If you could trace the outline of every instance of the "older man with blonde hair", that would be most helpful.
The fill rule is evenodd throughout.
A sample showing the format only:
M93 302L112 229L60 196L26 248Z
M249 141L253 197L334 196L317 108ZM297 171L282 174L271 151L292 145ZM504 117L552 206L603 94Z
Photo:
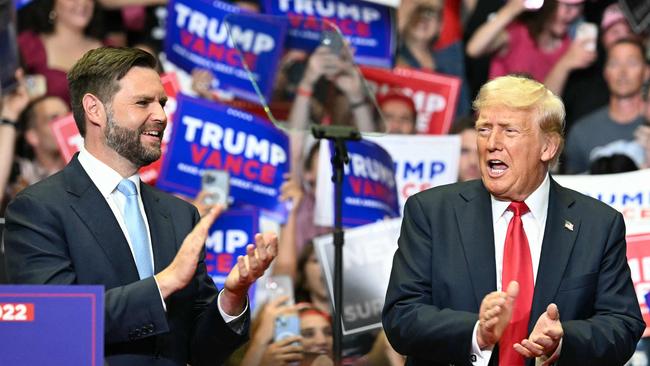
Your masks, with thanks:
M622 215L599 201L562 187L548 173L563 147L564 108L560 99L537 81L520 76L505 76L494 79L482 87L474 104L478 116L476 124L481 179L434 188L412 196L406 203L398 250L395 254L383 315L383 324L390 342L397 351L408 356L407 365L526 365L559 363L563 365L623 365L632 354L644 328L625 255L625 229Z

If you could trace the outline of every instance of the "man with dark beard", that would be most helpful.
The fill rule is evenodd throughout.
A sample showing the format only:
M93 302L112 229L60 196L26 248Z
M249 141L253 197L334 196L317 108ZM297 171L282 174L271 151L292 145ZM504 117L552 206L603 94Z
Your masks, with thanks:
M271 233L255 235L256 244L247 246L247 256L240 256L219 293L206 271L204 245L209 228L222 209L214 206L201 220L194 206L141 183L137 174L139 168L158 159L161 154L161 141L167 120L163 107L167 98L155 68L156 62L152 55L137 49L101 48L87 52L68 73L74 115L79 131L85 139L84 147L61 172L21 192L7 209L5 240L8 276L12 284L100 284L105 286L105 360L111 365L218 365L245 340L249 323L249 315L246 294L250 286L267 268L277 253L277 238Z

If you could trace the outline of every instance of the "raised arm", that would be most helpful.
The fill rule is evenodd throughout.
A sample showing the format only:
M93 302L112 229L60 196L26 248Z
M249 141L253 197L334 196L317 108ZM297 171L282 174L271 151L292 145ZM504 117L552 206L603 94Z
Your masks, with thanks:
M587 49L587 44L593 41L584 39L582 40L574 40L569 49L556 63L551 70L544 81L544 83L555 95L562 95L569 75L573 70L586 68L594 62L597 56L596 51Z
M503 7L476 30L467 43L466 50L467 55L471 57L476 58L488 55L498 51L507 46L508 38L506 31L506 27L519 15L525 10L524 4L524 0L509 0Z

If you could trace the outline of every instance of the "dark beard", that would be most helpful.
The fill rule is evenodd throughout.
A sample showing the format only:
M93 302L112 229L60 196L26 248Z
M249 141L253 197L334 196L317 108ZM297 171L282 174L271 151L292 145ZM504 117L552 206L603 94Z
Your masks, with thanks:
M159 159L161 155L160 145L156 148L148 148L143 145L140 140L140 136L145 129L144 125L136 130L133 130L119 126L113 118L113 114L111 110L107 117L107 127L105 131L106 145L138 167L146 166Z

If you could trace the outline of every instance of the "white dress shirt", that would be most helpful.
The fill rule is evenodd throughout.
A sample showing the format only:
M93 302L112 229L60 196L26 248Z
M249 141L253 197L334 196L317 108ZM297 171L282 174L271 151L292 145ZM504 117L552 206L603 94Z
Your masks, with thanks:
M133 257L133 248L123 215L123 210L126 204L126 197L117 190L117 187L123 178L119 173L95 157L83 147L79 151L78 159L81 165L100 192L105 199L117 221L128 243ZM127 179L135 183L137 189L140 212L144 220L148 237L148 241L152 246L151 236L147 218L141 198L140 183L140 179L137 173ZM236 316L231 316L223 311L220 304L220 293L217 300L218 309L225 322L229 323L241 317L246 311L248 304L246 304L243 312ZM154 278L160 294L163 307L166 312L166 306L156 279ZM150 249L152 268L155 268L155 264L152 251Z
M548 206L550 187L550 179L548 173L541 185L524 201L530 210L529 212L521 216L522 221L529 245L533 270L533 280L536 281L544 234L548 210ZM503 254L507 230L510 221L515 214L507 209L511 202L498 200L493 196L491 196L491 201L494 235L497 292L502 290L502 284ZM477 339L478 321L474 328L472 347L473 360L472 364L475 366L487 366L492 353L492 348L482 350L479 348Z

